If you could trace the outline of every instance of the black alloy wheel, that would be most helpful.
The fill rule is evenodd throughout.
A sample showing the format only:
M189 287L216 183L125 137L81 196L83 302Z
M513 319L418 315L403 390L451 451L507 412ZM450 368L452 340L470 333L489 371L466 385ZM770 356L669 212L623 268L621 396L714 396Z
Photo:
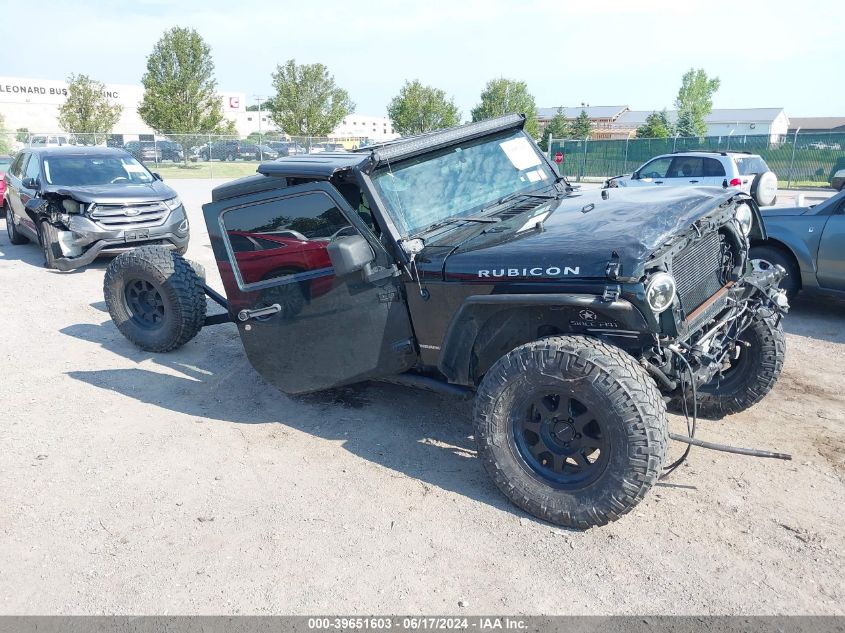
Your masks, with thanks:
M600 477L607 465L609 454L609 442L600 417L591 412L587 405L558 388L550 387L539 390L530 395L522 407L514 409L517 418L513 422L513 438L518 454L529 468L557 489L577 489L588 485Z
M124 291L127 309L134 324L143 329L155 329L161 327L164 321L166 311L164 301L159 289L149 281L142 279L133 279L126 284Z

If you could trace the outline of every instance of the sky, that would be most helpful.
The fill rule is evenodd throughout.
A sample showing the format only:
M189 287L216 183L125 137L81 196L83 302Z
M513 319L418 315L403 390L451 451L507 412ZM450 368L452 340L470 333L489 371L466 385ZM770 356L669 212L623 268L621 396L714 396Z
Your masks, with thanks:
M72 73L83 73L104 82L139 84L148 55L163 32L174 25L195 28L211 47L219 90L245 92L250 102L271 92L271 71L292 57L299 63L323 63L350 95L359 114L386 116L386 106L405 81L416 79L445 91L456 103L467 121L487 81L500 76L525 81L539 107L590 105L625 105L637 110L672 108L683 73L693 66L721 79L721 87L714 97L715 108L784 107L789 116L845 116L845 77L842 73L845 45L840 12L833 0L751 0L547 1L533 0L320 1L254 0L155 0L65 1L37 0L33 3L4 2L4 24L31 24L41 35L34 39L31 28L4 28L1 75L62 80Z

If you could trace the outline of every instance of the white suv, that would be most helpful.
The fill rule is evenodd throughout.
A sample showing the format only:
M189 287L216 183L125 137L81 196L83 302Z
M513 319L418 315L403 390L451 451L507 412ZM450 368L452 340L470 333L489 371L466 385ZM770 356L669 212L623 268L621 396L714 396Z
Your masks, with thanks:
M630 175L617 176L606 181L605 187L669 186L719 186L725 188L734 188L750 194L761 207L775 204L777 198L778 180L760 155L741 152L697 151L686 151L658 156L650 160Z

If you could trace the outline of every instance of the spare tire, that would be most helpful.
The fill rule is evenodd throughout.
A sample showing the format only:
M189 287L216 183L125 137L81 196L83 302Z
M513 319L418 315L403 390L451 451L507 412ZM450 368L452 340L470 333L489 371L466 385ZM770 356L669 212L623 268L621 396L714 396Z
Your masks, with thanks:
M778 182L777 176L771 171L767 171L756 175L751 186L751 194L759 206L770 206L774 204L777 198Z
M112 320L125 337L146 351L163 352L174 350L192 339L203 326L206 314L206 303L202 280L193 265L175 251L159 246L144 246L122 254L113 260L107 268L104 281L104 296Z

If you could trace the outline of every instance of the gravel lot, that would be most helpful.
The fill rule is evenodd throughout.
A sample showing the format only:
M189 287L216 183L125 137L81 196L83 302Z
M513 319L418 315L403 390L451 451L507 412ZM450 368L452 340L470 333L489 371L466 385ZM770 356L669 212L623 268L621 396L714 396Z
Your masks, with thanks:
M372 384L309 397L288 398L265 384L246 362L233 324L209 328L178 352L153 356L131 346L110 323L102 297L103 260L74 274L46 271L36 246L9 246L4 228L0 234L3 342L0 346L0 453L0 614L349 613L510 613L845 614L845 376L845 305L833 302L799 301L786 321L788 351L785 371L771 396L751 410L722 422L701 422L701 438L794 453L792 463L695 450L684 467L656 487L639 507L620 522L580 534L538 522L506 503L474 458L469 405L399 387ZM206 264L211 284L220 287L199 207L209 197L210 181L173 181L193 216L190 256Z

